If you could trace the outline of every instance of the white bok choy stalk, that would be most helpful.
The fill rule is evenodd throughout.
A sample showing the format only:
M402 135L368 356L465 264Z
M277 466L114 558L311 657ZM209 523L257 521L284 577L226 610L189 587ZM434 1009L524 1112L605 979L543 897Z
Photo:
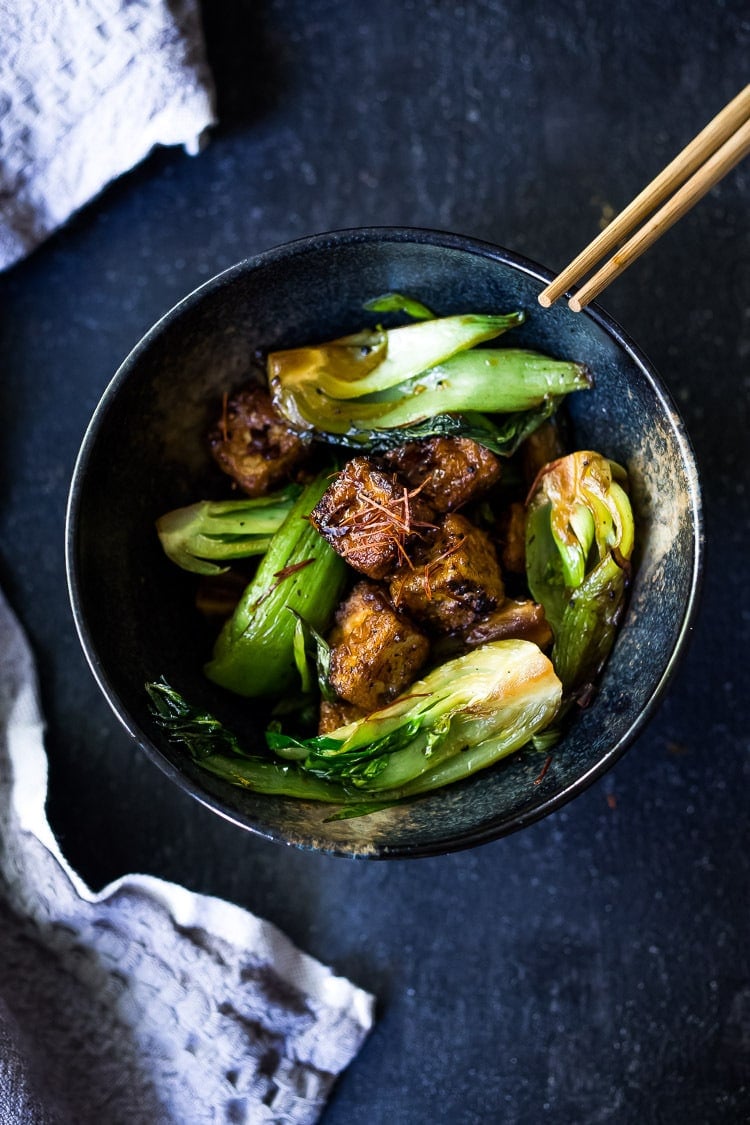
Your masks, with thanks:
M290 511L301 490L300 486L291 484L282 490L261 497L212 501L204 500L167 512L156 521L156 530L166 556L182 569L204 575L214 575L226 572L232 561L264 554Z

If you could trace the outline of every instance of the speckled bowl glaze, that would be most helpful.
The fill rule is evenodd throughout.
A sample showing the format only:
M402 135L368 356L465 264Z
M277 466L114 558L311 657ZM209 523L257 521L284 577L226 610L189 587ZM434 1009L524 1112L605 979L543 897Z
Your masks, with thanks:
M568 802L612 766L643 728L662 695L691 629L702 565L701 499L694 457L678 413L645 356L597 306L573 315L564 302L542 311L536 296L552 277L548 271L505 250L458 236L430 231L385 228L338 232L296 241L235 265L184 299L149 331L112 378L86 432L72 481L67 524L67 563L73 613L85 653L102 691L136 743L183 789L237 825L278 842L344 856L384 858L430 855L476 845L521 828ZM389 289L414 295L438 312L526 310L526 324L513 332L514 344L589 363L596 389L569 399L576 448L597 448L628 467L639 539L627 614L593 704L579 716L539 782L543 756L524 751L465 782L378 813L347 820L330 820L326 805L258 795L232 787L203 772L161 734L149 713L144 683L164 675L183 695L239 727L251 748L263 745L263 713L255 703L237 705L205 679L200 668L211 647L204 626L192 611L193 577L176 570L163 556L153 528L156 516L217 489L204 438L223 391L242 383L255 349L295 345L348 333L363 323L363 302Z

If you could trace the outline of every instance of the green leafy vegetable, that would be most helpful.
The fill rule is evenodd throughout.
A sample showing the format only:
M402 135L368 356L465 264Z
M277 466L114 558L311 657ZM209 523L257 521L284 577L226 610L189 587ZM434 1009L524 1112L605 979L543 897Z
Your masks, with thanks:
M329 484L329 473L323 473L304 489L273 538L253 580L245 590L233 615L226 623L217 640L212 659L204 669L209 678L229 690L247 697L281 695L295 684L298 674L295 659L294 642L297 619L291 609L317 630L324 631L338 601L346 575L346 565L321 537L308 520L309 514Z
M483 315L469 314L435 319L386 331L362 332L321 345L271 352L267 360L269 382L276 406L287 419L302 430L317 427L319 419L306 416L304 404L319 398L345 400L385 392L477 344L491 339L523 322L523 312L515 312L505 315Z
M623 485L628 481L625 470L594 451L579 451L547 465L537 480L530 500L526 536L526 574L533 598L542 604L555 638L551 659L567 693L586 689L598 675L610 652L622 612L634 540L634 526L631 505Z
M168 732L171 740L182 744L198 763L215 753L242 753L238 739L212 715L191 706L163 679L147 683L146 688L153 714L158 718L160 726Z
M294 641L295 661L299 671L303 692L309 692L313 686L313 678L312 669L314 668L317 687L321 697L326 700L332 700L337 697L330 684L329 674L330 662L330 647L321 634L294 610L290 610L296 618Z
M557 361L528 350L482 348L462 352L443 362L375 394L364 394L360 397L334 397L313 379L287 379L281 375L274 377L272 391L276 408L294 425L352 443L375 442L383 432L396 431L400 442L412 437L413 427L428 423L423 429L435 427L435 419L457 412L462 415L514 414L537 411L536 423L541 422L551 400L556 405L567 393L590 387L590 377L584 365L568 361ZM484 423L485 437L491 437L492 423ZM417 325L403 331L430 326ZM523 426L531 420L526 413ZM353 383L351 388L356 389L362 384Z
M237 738L211 716L192 708L164 682L147 684L154 715L171 740L184 744L199 765L231 782L259 792L273 793L344 805L362 805L361 814L465 778L524 746L553 720L560 705L561 686L549 660L531 642L510 640L489 644L436 668L388 707L326 735L299 740L271 728L265 735L270 748L288 760L282 762L243 753Z
M217 563L263 554L270 544L271 539L289 513L301 490L299 486L289 485L285 489L260 498L219 501L203 501L168 512L157 520L156 527L159 538L166 555L181 568L198 574L211 575L224 573L228 568Z
M263 794L279 794L304 799L337 803L346 797L340 787L326 783L311 774L306 774L294 767L265 757L246 753L241 746L238 738L213 716L192 706L163 679L146 684L152 713L169 740L185 749L200 767L233 784Z
M430 309L414 298L395 292L390 292L367 301L363 306L367 311L380 312L404 312L416 320L425 320L434 319L435 315Z
M440 414L411 425L388 429L358 429L342 435L319 432L316 437L336 445L360 451L382 451L398 448L406 443L436 436L471 438L501 456L509 457L516 452L522 441L553 414L560 400L551 396L547 401L526 411L513 412L494 418L476 411L452 414Z
M533 644L519 639L494 642L438 666L390 705L336 731L302 741L274 731L266 733L269 746L278 753L305 747L308 753L301 766L322 779L373 794L402 797L429 790L470 775L525 745L555 717L561 698L561 685L548 658Z

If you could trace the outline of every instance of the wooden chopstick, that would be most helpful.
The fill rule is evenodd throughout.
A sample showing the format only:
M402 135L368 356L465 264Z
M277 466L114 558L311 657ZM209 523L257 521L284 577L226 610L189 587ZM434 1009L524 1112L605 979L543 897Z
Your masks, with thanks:
M665 200L665 205L584 285L570 298L568 305L574 311L579 311L621 273L739 162L750 152L750 85L747 85L678 155L539 295L539 304L548 307L595 266L614 246L633 231L639 223Z

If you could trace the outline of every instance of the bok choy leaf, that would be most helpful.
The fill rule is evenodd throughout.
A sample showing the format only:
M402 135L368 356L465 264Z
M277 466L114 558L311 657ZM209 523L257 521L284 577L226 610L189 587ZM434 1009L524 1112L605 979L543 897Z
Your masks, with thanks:
M542 605L554 635L552 660L567 693L582 691L593 683L610 653L622 613L634 542L633 513L626 490L627 476L623 468L593 451L579 451L551 463L541 471L530 497L526 537L526 574L533 598Z
M591 381L587 368L573 361L557 361L528 350L482 348L461 353L379 393L341 398L327 394L320 383L276 379L272 386L275 407L292 425L352 442L377 440L377 435L385 432L391 437L397 432L401 441L412 440L411 428L442 416L454 414L514 414L531 411L542 412L551 400L557 403L568 393L589 388Z
M393 703L356 722L329 733L306 740L298 740L274 731L267 732L267 742L278 753L308 749L300 767L322 779L379 796L404 797L442 786L488 766L525 745L555 717L561 700L561 685L548 658L534 644L519 639L493 642L439 666L415 683Z
M522 322L525 314L515 312L505 315L485 315L469 314L433 319L384 331L362 332L324 344L271 352L267 361L269 383L277 408L284 402L288 408L281 413L301 429L316 426L318 422L306 418L304 412L293 418L291 414L298 399L304 401L323 396L344 400L384 392L463 351L497 336Z
M517 640L493 642L436 668L390 705L328 734L300 740L270 728L266 733L267 746L279 756L275 759L244 752L238 739L213 717L192 707L164 681L146 684L154 716L171 741L183 745L202 768L247 789L358 808L361 814L466 778L526 745L552 722L560 706L561 685L548 658L533 643Z

